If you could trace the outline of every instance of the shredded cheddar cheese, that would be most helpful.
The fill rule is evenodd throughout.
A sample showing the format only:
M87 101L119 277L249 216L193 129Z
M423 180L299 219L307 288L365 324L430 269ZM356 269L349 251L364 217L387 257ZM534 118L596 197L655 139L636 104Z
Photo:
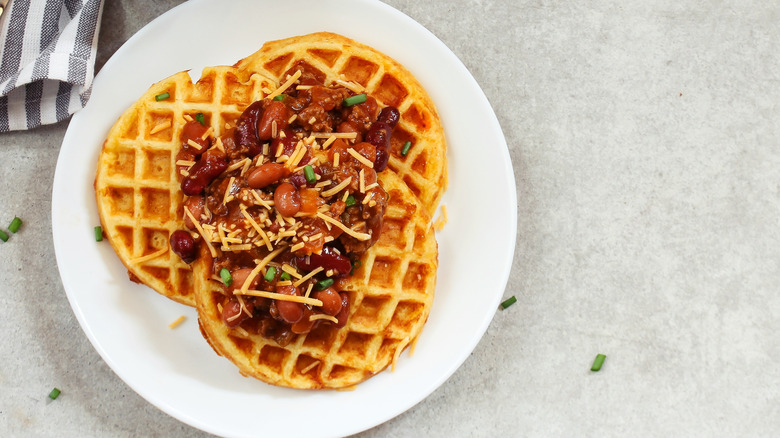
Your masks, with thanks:
M134 259L130 260L130 264L136 264L148 261L156 258L168 252L168 246L152 253L138 257Z
M149 133L150 135L156 134L172 126L172 121L169 119L165 121L158 124L151 129Z
M249 289L245 291L235 291L235 295L243 295L267 298L282 301L287 301L305 304L318 307L322 306L322 301L312 298L302 297L304 296L282 294L278 293L265 291Z
M173 329L180 325L180 324L186 320L186 316L184 315L182 315L174 321L168 325L169 329Z

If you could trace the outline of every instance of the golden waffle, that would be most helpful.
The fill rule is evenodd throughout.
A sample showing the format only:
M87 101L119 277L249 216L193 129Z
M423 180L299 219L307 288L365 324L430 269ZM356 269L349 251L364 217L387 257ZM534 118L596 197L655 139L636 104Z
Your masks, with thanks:
M259 73L283 83L282 75L297 61L303 60L326 75L325 84L340 80L360 84L368 95L373 96L382 106L389 105L397 107L401 113L401 120L393 132L388 166L400 176L406 184L421 201L427 213L432 217L447 186L446 145L443 129L437 112L427 93L411 73L394 60L372 48L337 34L321 32L266 43L259 51L240 61L235 65L240 69ZM412 145L406 156L402 156L401 151L408 140Z
M298 335L285 347L280 347L273 341L240 328L230 329L223 321L217 304L222 302L222 284L211 279L211 260L206 250L193 265L195 292L201 330L216 352L235 363L242 374L255 377L271 384L305 389L346 387L360 382L383 370L397 358L400 353L416 339L428 317L433 300L436 278L438 248L428 215L420 205L418 200L398 176L388 170L379 174L379 181L390 196L380 239L363 257L361 266L340 290L348 292L350 299L350 315L345 326L339 329L329 324L321 324L307 335Z
M187 72L181 72L155 84L130 108L123 114L110 131L99 158L95 186L98 210L103 230L118 256L127 268L131 279L149 286L158 292L179 302L193 306L191 269L175 254L169 250L169 237L172 232L183 227L180 183L175 172L176 155L180 148L180 137L186 114L193 117L198 113L203 113L207 124L213 128L216 136L222 132L226 123L234 123L245 107L253 101L263 97L262 89L274 85L269 80L231 67L205 68L200 80L193 84ZM158 101L155 97L168 92L169 97Z

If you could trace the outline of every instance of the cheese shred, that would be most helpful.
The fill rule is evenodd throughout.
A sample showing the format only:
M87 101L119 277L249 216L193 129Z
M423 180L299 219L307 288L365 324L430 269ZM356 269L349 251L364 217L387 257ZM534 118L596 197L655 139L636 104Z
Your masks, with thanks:
M134 259L130 260L130 264L136 264L148 261L158 257L168 252L168 246L152 253L141 256Z

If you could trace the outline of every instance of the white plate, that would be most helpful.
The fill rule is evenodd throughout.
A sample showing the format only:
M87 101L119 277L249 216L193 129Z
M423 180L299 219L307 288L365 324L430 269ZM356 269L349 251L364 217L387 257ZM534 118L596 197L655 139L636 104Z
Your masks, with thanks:
M510 159L500 126L483 92L456 56L424 27L398 11L377 1L309 0L283 2L268 0L194 0L169 11L138 32L112 57L97 77L89 104L73 117L63 142L54 179L52 211L54 245L62 280L74 313L90 341L114 372L145 399L179 420L209 432L227 436L268 435L341 436L365 430L390 419L415 405L442 384L464 361L476 345L494 315L508 279L516 235L516 195ZM448 140L450 186L444 200L450 221L439 235L440 263L436 296L432 312L412 357L404 352L394 372L386 371L348 391L302 391L274 387L240 376L232 364L216 355L199 335L195 311L163 298L145 287L131 283L109 244L94 242L93 227L99 224L93 189L96 160L107 131L123 111L154 82L184 69L198 72L206 65L231 64L255 51L266 41L318 31L335 31L379 49L405 65L427 89L440 112ZM166 326L183 314L189 318L183 325L172 331Z

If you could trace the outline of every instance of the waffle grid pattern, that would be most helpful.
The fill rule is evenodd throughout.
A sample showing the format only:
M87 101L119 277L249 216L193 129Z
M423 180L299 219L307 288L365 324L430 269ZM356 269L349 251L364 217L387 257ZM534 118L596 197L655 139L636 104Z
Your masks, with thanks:
M273 384L298 388L335 388L353 385L385 369L420 333L432 306L437 264L437 245L426 213L418 210L419 202L398 176L388 171L380 173L380 181L390 196L381 238L365 255L360 267L342 289L350 294L350 316L345 327L338 329L324 323L307 335L299 335L284 349L262 336L228 328L221 320L217 305L223 300L218 283L197 275L195 290L202 329L217 352L235 362L242 372Z
M297 60L303 60L326 75L326 84L339 79L358 83L364 87L366 93L376 98L382 106L393 105L402 113L401 120L393 133L388 166L400 176L406 184L419 199L429 215L433 215L447 186L446 141L438 114L430 98L413 75L397 62L369 47L339 35L321 32L300 37L266 43L261 50L237 63L237 68L259 72L282 83L282 76ZM406 156L400 155L406 141L413 143Z
M95 184L99 214L104 231L119 257L128 269L130 278L149 286L161 294L187 305L194 306L191 268L170 250L148 260L136 261L141 257L150 255L169 247L169 235L182 227L182 196L176 172L176 155L180 147L180 138L186 114L193 117L200 111L217 136L222 131L226 122L233 123L249 103L263 95L262 89L272 85L271 81L256 75L251 76L232 67L205 68L199 81L193 84L187 72L181 72L153 85L136 103L131 109L125 112L111 130L101 152ZM169 98L158 101L154 97L169 92ZM159 126L168 123L169 127L153 132Z

